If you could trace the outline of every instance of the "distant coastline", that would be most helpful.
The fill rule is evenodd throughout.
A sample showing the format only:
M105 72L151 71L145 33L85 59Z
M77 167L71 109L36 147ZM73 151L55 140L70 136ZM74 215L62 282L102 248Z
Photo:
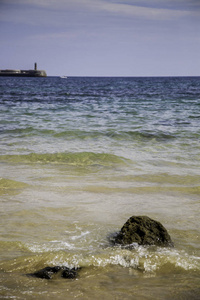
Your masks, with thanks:
M34 64L34 69L32 70L20 70L10 69L0 70L0 76L6 76L23 77L46 77L47 75L46 71L44 70L38 70L37 67L37 63Z

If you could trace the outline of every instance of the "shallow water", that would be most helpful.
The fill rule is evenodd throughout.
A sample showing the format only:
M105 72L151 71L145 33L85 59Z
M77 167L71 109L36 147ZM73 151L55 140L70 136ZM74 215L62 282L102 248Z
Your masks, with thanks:
M1 299L60 299L66 297L73 299L199 299L200 289L200 227L199 220L200 188L200 158L199 154L200 146L200 78L50 78L0 78L0 195L1 223L0 256ZM131 250L111 246L108 237L119 230L131 215L146 215L161 222L167 229L175 245L174 248L147 247L137 246ZM47 266L62 265L70 267L81 267L78 278L74 280L67 280L56 276L51 280L39 279L25 275Z

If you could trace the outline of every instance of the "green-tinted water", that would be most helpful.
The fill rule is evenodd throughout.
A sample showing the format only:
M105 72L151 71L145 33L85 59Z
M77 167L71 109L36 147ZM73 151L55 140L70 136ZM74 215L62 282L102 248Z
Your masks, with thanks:
M199 299L200 289L200 234L199 213L200 195L199 122L199 79L195 78L154 79L74 78L64 81L58 78L28 79L18 80L11 78L1 79L0 84L1 109L0 190L1 231L0 246L0 257L1 299L114 299ZM108 237L120 229L127 219L133 215L146 215L161 222L167 229L175 245L174 249L136 246L133 250L110 246ZM69 280L56 276L51 280L39 279L25 275L47 266L62 265L70 267L81 267L77 280Z

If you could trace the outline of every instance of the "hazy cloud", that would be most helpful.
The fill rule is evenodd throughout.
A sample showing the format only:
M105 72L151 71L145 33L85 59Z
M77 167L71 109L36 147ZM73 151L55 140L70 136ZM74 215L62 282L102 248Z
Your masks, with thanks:
M7 3L9 9L10 4L14 5L14 9L20 9L20 6L27 7L25 8L31 7L32 10L45 9L45 12L52 11L59 11L59 10L67 12L71 10L82 11L88 11L105 12L116 15L138 17L146 19L161 20L169 20L182 17L195 15L199 15L199 6L197 1L193 0L188 4L189 1L181 0L168 1L158 0L151 1L151 3L147 3L150 1L123 1L101 0L75 0L71 1L61 0L17 0L17 4L15 0L4 0L3 4ZM17 14L15 18L17 21Z
M70 74L95 75L122 75L175 74L192 75L199 74L200 66L199 56L200 50L200 1L194 0L0 0L0 32L1 54L4 68L9 68L29 62L34 59L40 61L50 69L52 74L64 73L65 68L70 70Z

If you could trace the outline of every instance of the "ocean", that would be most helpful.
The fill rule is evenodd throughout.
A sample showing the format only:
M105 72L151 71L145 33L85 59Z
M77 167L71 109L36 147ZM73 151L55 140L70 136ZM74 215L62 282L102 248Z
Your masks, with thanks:
M1 216L0 261L1 299L124 299L199 299L200 293L200 77L122 77L70 77L22 78L0 77L0 208ZM110 245L109 236L119 231L130 216L147 216L162 223L169 233L174 244L174 248L135 245L133 249ZM63 266L80 269L77 279L66 279L56 276L51 280L37 278L27 275L47 266Z

